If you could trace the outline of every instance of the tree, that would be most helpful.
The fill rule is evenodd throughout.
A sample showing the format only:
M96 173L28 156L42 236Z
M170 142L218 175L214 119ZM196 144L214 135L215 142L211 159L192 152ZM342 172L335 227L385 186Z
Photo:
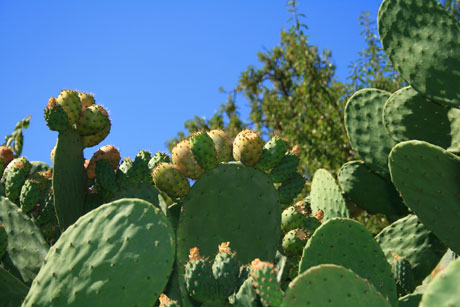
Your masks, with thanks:
M300 166L304 174L312 176L315 170L321 167L335 170L352 157L343 122L343 113L344 101L339 99L344 95L344 85L334 79L335 68L330 61L331 54L328 50L319 55L318 48L309 44L306 32L307 26L299 20L304 16L297 13L297 1L291 0L287 4L292 15L290 28L281 30L281 43L270 50L258 53L259 67L251 65L246 71L242 72L237 87L230 92L228 101L208 122L198 117L186 122L185 127L189 133L202 129L220 128L234 133L236 128L249 126L258 131L267 139L275 134L287 139L291 145L298 144L300 154ZM246 124L239 120L235 101L238 96L248 100L250 107L250 123ZM185 136L185 132L180 132L177 137L168 143L169 148ZM224 126L224 113L230 121Z

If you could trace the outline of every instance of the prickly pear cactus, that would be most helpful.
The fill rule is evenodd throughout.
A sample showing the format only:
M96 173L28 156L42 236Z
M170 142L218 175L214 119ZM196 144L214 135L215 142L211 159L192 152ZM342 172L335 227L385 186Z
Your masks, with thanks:
M111 305L126 306L150 306L157 300L166 284L174 262L175 243L173 230L169 222L162 212L147 202L139 199L123 199L102 206L83 216L63 233L46 257L43 267L35 279L24 302L24 306L104 306Z

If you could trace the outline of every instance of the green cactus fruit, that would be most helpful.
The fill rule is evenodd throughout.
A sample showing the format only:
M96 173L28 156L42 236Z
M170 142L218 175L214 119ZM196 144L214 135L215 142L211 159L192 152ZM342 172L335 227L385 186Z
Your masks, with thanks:
M421 284L425 277L430 274L439 262L447 249L444 245L415 215L411 214L396 221L382 230L375 238L386 255L387 261L391 263L393 259L392 253L397 254L408 259L411 265L416 285Z
M277 282L277 270L274 265L268 262L261 261L257 258L251 262L251 270L250 275L252 279L252 283L264 306L271 306L275 307L280 306L284 297L284 294Z
M132 176L135 181L138 182L152 183L153 184L152 180L151 171L148 165L151 158L151 153L147 151L143 150L140 150L136 156L134 161L133 164Z
M77 123L78 119L80 118L80 114L82 109L82 105L77 91L69 90L62 90L59 95L56 99L56 101L64 110L67 116L69 125L73 125Z
M27 179L21 189L21 193L19 199L21 208L23 212L27 213L35 208L40 202L42 198L46 195L45 193L48 187L48 179L44 177L44 175L40 173L36 173L35 175Z
M306 182L306 180L303 176L296 172L293 176L286 180L281 183L277 190L279 195L279 197L281 204L290 204L298 195L303 189L304 186Z
M104 145L94 153L91 159L89 164L86 169L88 178L92 179L96 178L96 162L104 159L108 160L113 170L117 170L121 158L119 150L112 145Z
M371 169L384 177L389 178L388 163L388 155L396 142L385 127L383 121L383 112L384 104L390 96L389 92L384 91L377 89L362 89L353 94L347 103L344 112L344 119L347 132L351 146Z
M384 49L394 66L404 80L408 82L414 89L437 102L444 103L458 108L460 104L460 93L458 86L460 79L457 72L460 67L460 59L458 55L460 51L460 47L457 43L460 39L460 25L456 18L451 14L436 0L384 0L381 5L378 14L378 31Z
M170 163L161 162L155 169L152 174L153 180L155 185L161 190L167 193L170 197L174 199L186 196L190 189L190 184L184 174L174 165Z
M87 108L95 104L95 100L93 95L88 93L77 92L80 99L82 107L82 110L80 111L84 112L86 108Z
M206 132L202 131L191 134L189 138L190 147L195 159L199 165L203 168L207 170L211 169L217 166L218 161L217 160L217 154L214 143L211 137Z
M178 301L170 299L167 295L163 294L161 294L159 298L160 305L158 306L163 307L180 307L180 305L178 303Z
M400 193L406 205L416 214L423 224L456 253L460 253L460 228L455 226L460 218L460 205L458 201L458 188L460 184L460 158L437 146L421 141L405 141L395 146L391 152L389 159L389 164L392 180L396 188Z
M312 212L316 214L319 211L323 212L323 216L319 219L322 221L326 221L331 218L338 217L351 217L340 189L332 175L326 169L318 169L315 173L312 180L310 198L311 196L311 206Z
M110 124L109 116L106 110L100 105L91 105L82 112L80 117L77 123L77 130L81 136L86 136L94 134L103 129L106 125Z
M282 307L319 306L344 307L364 307L391 306L390 302L378 291L375 286L352 271L339 265L329 264L322 264L311 268L296 277L290 284L283 302Z
M116 175L109 161L105 159L96 161L96 188L101 195L104 201L110 201L114 195L118 192L119 188L116 178Z
M36 223L46 240L49 244L53 244L58 238L61 232L56 215L55 211L54 200L54 194L51 187L47 193L46 197L40 204L40 213L36 219Z
M92 147L98 144L104 140L108 135L109 134L111 129L111 124L109 119L109 122L105 127L94 134L85 136L82 136L81 139L82 143L85 148Z
M70 128L69 119L63 107L59 105L54 97L51 97L48 102L48 104L44 111L46 123L50 130L55 131L63 131Z
M429 283L424 292L422 298L420 306L426 307L443 306L456 306L460 305L460 258L458 258L449 264L443 273L438 275Z
M373 171L362 161L349 161L340 168L337 175L339 184L346 197L359 207L371 213L381 213L387 215L391 221L407 214L408 210L391 181L379 175Z
M393 254L392 268L393 274L395 278L397 287L397 292L399 297L412 293L415 289L416 285L415 283L414 276L409 260L396 254Z
M299 163L299 158L294 154L288 151L283 157L279 164L272 169L269 174L273 182L280 183L288 179L294 175L297 171Z
M158 299L168 280L174 261L175 239L171 225L162 212L146 201L128 198L105 204L83 216L63 233L47 254L43 267L35 279L23 304L27 306L65 306L150 306ZM141 288L148 291L139 291Z
M422 297L422 294L418 293L411 293L399 298L398 301L398 307L419 307L420 302Z
M131 184L135 184L135 182L132 178L133 170L133 161L128 157L129 158L124 158L122 162L120 164L116 173L117 179L118 185L119 183L120 188L124 188L130 186Z
M185 266L185 275L184 275L186 287L189 294L196 300L201 303L211 302L216 300L217 287L217 283L213 276L212 263L207 259L201 257L198 248L192 248L190 251L189 259Z
M236 136L233 145L233 156L236 161L241 161L244 165L249 166L254 166L260 159L262 155L264 143L257 132L250 130L243 130Z
M427 142L456 152L460 151L460 122L458 119L460 116L460 109L452 108L431 101L408 85L392 94L385 104L383 112L383 118L385 126L393 138L398 142L413 140L418 140Z
M256 167L266 172L270 170L279 164L283 158L287 150L288 145L287 142L278 136L273 136L271 140L264 145L263 152L261 157L259 161L256 165Z
M2 306L14 307L15 306L21 306L22 302L30 289L22 282L6 270L0 266L0 289L3 289L0 292L0 302Z
M148 164L148 166L151 172L153 171L160 162L164 162L169 163L171 162L171 160L168 154L161 152L157 152L150 160Z
M351 270L374 285L389 301L395 307L397 303L396 286L390 264L387 262L386 257L371 233L360 223L351 219L337 218L329 220L318 227L305 246L299 268L299 274L314 266L325 263L341 265Z
M217 155L217 159L218 163L231 161L233 158L233 143L231 137L225 132L221 130L212 130L207 132L213 141Z
M4 225L0 223L0 258L1 260L6 252L8 240L8 238Z
M195 159L190 146L190 142L187 140L183 140L176 145L172 150L172 161L176 166L185 176L195 180L199 178L206 170L201 167Z
M7 167L4 172L5 182L5 193L8 198L13 201L17 201L20 195L22 187L26 180L31 168L30 162L24 157L13 159Z
M231 250L229 246L229 242L224 242L217 247L219 251L215 257L212 266L212 270L214 278L217 283L217 293L216 297L223 301L227 300L228 297L234 293L239 282L240 264L238 259L236 253Z
M305 224L307 218L311 212L309 210L306 206L304 201L300 201L293 205L287 208L282 212L281 219L281 230L286 233L291 230L301 227Z
M28 284L33 280L40 269L44 259L48 251L48 246L35 223L26 215L12 202L6 198L0 196L0 220L8 236L7 252L12 263L19 273L23 281Z
M292 256L299 256L301 255L305 245L312 233L309 233L303 229L299 228L291 230L285 234L282 241L282 245L283 249L287 255Z
M11 148L4 146L0 146L0 159L3 163L4 167L6 167L14 158L14 154Z

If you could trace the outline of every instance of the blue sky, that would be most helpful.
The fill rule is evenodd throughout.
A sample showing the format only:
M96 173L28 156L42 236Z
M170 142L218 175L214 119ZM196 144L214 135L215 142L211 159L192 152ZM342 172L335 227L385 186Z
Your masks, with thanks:
M0 139L10 133L18 121L28 115L32 115L30 127L24 131L25 139L23 154L30 160L38 160L50 163L49 153L56 141L57 133L47 129L42 113L50 96L57 96L62 88L74 89L94 93L96 102L109 109L112 122L112 132L100 145L84 150L88 159L101 145L112 144L119 149L123 157L134 157L139 150L166 151L165 142L182 130L184 122L196 115L209 118L226 99L226 95L219 93L219 86L230 90L236 85L240 74L250 65L257 65L257 53L265 48L271 48L279 43L281 29L287 26L289 14L284 1L251 0L210 1L19 1L0 0L0 101L2 116L0 127ZM381 0L323 1L300 0L299 11L305 14L311 44L330 49L337 68L337 78L344 81L348 74L350 62L356 60L359 51L366 46L360 33L359 16L362 11L370 11L372 18L376 17ZM247 120L247 106L239 99L243 119Z

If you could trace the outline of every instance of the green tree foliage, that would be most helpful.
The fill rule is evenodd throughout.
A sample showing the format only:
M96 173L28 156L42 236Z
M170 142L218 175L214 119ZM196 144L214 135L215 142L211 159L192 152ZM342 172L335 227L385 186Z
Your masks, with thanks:
M319 54L318 47L310 45L305 31L307 27L298 20L303 16L297 13L297 3L289 0L288 5L293 17L289 29L282 29L280 44L272 49L258 53L259 66L251 66L241 74L238 85L232 90L228 101L208 122L198 117L186 122L185 127L189 133L202 129L219 128L229 131L239 127L248 126L259 131L267 139L275 134L287 139L291 145L298 144L300 153L300 166L305 174L311 175L320 167L336 170L347 160L352 157L343 122L343 113L344 101L339 99L344 95L344 85L334 79L335 68L330 61L330 51ZM248 100L250 107L250 123L246 125L240 120L236 119L238 115L235 102L237 96ZM176 138L167 143L170 148L186 134L181 131ZM228 124L224 126L224 114L229 118Z

